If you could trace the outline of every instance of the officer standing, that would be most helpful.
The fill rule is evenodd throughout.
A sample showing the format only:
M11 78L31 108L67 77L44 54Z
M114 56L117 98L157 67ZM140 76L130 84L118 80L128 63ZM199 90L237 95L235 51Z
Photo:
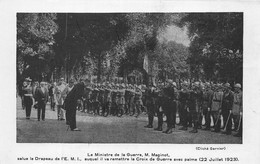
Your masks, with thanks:
M193 88L194 89L190 91L189 100L189 104L188 108L190 112L192 117L193 129L193 130L189 132L192 133L196 133L198 132L197 128L198 130L199 120L199 113L201 105L202 93L202 92L199 87L199 82L195 82Z
M162 131L163 119L163 113L162 106L163 102L162 91L159 85L155 90L154 92L155 100L155 110L158 120L158 124L157 128L153 129L157 131Z
M155 88L152 86L148 86L150 87L146 88L145 95L146 99L145 97L148 116L148 125L144 126L147 128L153 128L153 123L155 112Z
M33 93L32 95L33 89L31 85L31 80L30 78L26 78L26 80L22 89L23 92L24 104L26 111L26 119L30 119L32 105L33 103Z
M223 97L223 93L221 89L221 85L219 84L215 85L214 88L215 90L212 96L211 106L211 110L210 112L213 118L214 124L214 132L220 132L221 121L220 118L222 102Z
M223 118L224 122L225 130L224 134L230 135L231 134L232 126L232 122L231 117L232 119L232 112L231 114L233 102L234 98L233 93L231 90L231 87L229 83L225 83L224 86L224 90L222 104L222 113L221 111Z
M182 116L182 123L181 121L182 127L178 130L187 130L188 128L188 116L189 114L187 110L188 106L188 100L189 96L188 83L186 82L185 81L182 85L182 90L180 92L180 99L179 97L180 103L180 112Z
M234 93L234 97L232 109L233 117L235 128L235 129L237 132L238 133L233 136L240 137L242 137L242 114L243 110L242 99L242 94L243 96L241 89L241 84L237 83L236 85L235 83L234 90L235 88Z
M202 130L210 130L211 119L210 116L210 109L211 99L213 92L211 88L209 83L206 82L205 85L205 89L203 91L202 109L203 115L205 119L205 128ZM202 124L202 119L200 120L201 122Z
M163 89L163 95L164 103L162 104L162 108L166 116L167 120L167 129L162 132L168 134L172 133L172 130L174 122L173 117L176 112L176 105L174 101L175 100L175 96L174 91L173 82L172 80L168 80L167 82L167 86Z

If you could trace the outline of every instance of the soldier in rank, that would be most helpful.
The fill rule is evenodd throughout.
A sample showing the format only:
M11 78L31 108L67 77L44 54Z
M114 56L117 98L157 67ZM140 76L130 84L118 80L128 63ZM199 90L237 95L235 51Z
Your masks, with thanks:
M237 83L236 85L235 83L234 90L234 97L232 109L233 118L234 122L235 130L237 132L234 136L238 137L242 137L242 114L243 110L242 95L241 84Z
M218 85L214 85L214 89L215 89L212 96L211 101L211 111L210 111L212 118L213 116L214 128L214 132L220 132L221 122L220 118L221 114L222 103L223 97L223 93L221 89L221 84L216 84Z
M174 112L175 111L176 113L176 108L174 100L175 100L175 96L174 91L173 82L172 80L168 80L167 82L167 86L163 89L163 102L162 106L163 112L164 112L166 116L167 128L163 133L169 134L172 133L172 130L174 122L173 118Z
M155 88L152 86L148 86L150 87L146 88L145 94L146 104L145 106L147 107L148 119L148 125L144 126L147 128L153 128L153 123L155 112Z
M204 117L205 121L205 128L202 130L210 130L211 119L210 116L210 110L211 98L213 94L213 92L211 88L210 83L206 82L204 86L205 86L204 91L203 89L202 105L202 116L200 120L200 121L202 125L202 117Z

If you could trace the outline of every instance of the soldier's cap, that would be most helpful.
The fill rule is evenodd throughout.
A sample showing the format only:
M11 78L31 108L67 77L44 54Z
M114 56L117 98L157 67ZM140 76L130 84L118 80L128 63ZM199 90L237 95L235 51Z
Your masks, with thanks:
M44 81L40 82L40 85L45 85L46 83L47 82L42 82Z
M60 78L60 80L64 80L64 78Z
M226 88L231 88L230 84L229 83L225 83L224 86Z
M29 78L31 77L27 77L25 80L29 82L30 82L32 81L33 80Z
M240 88L241 90L241 84L238 83L234 85L234 88Z

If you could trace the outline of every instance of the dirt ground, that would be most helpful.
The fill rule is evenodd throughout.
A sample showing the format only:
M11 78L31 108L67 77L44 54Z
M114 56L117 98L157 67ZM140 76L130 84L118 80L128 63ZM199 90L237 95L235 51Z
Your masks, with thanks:
M208 131L199 130L199 132L195 134L187 132L192 129L191 128L187 131L180 131L178 125L172 134L164 134L160 132L145 128L144 127L147 123L147 116L143 114L137 118L129 116L116 117L114 116L103 117L79 112L77 112L77 127L83 130L79 132L67 131L67 127L64 121L57 121L57 111L50 110L49 104L47 104L46 111L46 121L37 121L37 113L35 109L32 109L31 117L30 121L25 119L25 110L22 109L19 97L17 100L17 143L159 143L182 144L238 144L242 144L242 138L235 137L231 135L227 135ZM157 124L157 120L155 117L154 124L155 128ZM164 130L166 127L166 123L164 123Z

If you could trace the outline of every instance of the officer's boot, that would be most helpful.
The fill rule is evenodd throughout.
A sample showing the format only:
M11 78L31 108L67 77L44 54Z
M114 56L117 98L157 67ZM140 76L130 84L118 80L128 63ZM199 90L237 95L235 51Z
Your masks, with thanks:
M148 117L148 123L149 121L148 125L145 126L145 128L153 128L153 117L154 116L150 115Z
M197 133L198 132L197 128L198 130L198 122L194 122L194 125L193 130L190 131L190 133Z

